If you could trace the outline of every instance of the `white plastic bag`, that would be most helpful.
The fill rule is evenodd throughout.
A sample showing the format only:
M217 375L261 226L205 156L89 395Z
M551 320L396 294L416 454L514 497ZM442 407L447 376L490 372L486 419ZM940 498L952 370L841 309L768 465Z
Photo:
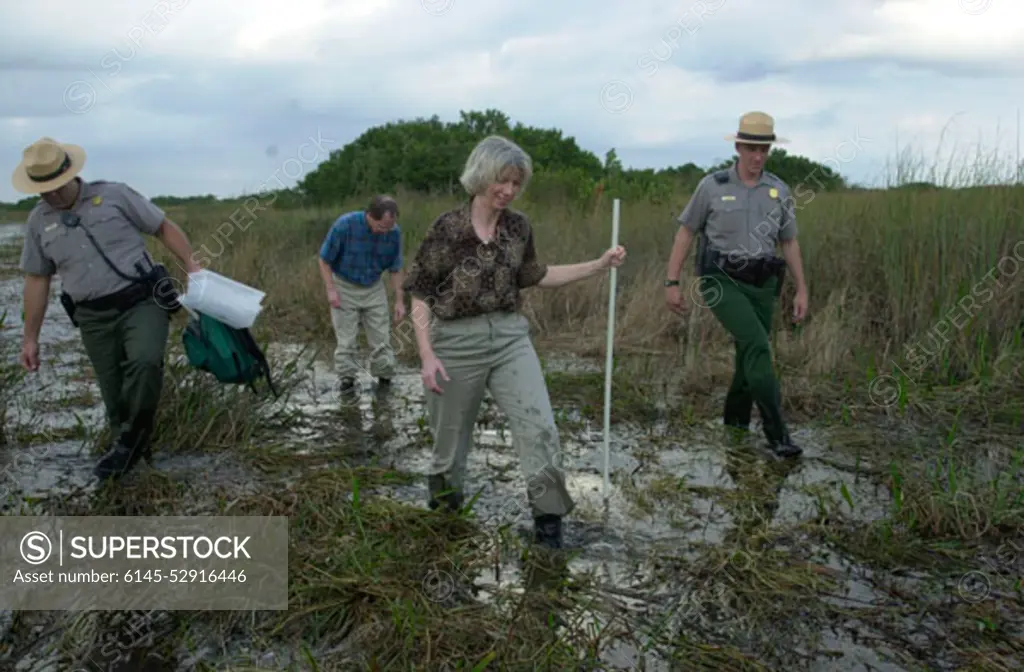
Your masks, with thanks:
M219 274L205 269L189 275L189 284L185 295L181 297L181 302L186 308L209 315L232 327L242 329L251 327L262 310L261 302L266 293Z

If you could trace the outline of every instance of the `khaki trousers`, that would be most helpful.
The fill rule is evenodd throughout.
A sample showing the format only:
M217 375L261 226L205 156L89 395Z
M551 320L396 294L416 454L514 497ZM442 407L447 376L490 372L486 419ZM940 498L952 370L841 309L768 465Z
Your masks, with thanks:
M335 275L332 280L340 298L340 308L331 308L331 316L337 344L334 354L335 370L339 378L355 378L360 371L368 370L369 376L389 378L395 374L395 354L391 344L391 319L386 289L382 278L369 287L353 284ZM358 332L361 325L365 329L367 340L371 350L367 367L358 361Z
M424 390L434 441L434 453L429 475L444 475L451 489L464 493L464 474L476 420L485 391L489 391L508 421L527 486L527 498L534 517L544 514L567 515L575 506L566 488L562 471L559 435L539 359L529 338L529 323L521 313L496 313L454 320L435 320L431 327L431 344L451 380L437 376L443 395Z

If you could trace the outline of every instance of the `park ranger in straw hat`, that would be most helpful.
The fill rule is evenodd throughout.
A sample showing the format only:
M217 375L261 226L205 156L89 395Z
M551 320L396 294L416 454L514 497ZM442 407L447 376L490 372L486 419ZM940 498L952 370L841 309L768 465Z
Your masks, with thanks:
M13 171L12 184L20 192L42 196L27 218L20 268L25 274L23 344L20 361L27 370L36 371L39 366L39 335L47 305L51 279L56 274L61 277L62 303L80 332L85 350L94 368L111 427L113 446L93 471L102 480L129 470L142 455L148 455L155 414L162 388L165 347L169 329L169 313L180 307L165 269L149 257L142 234L154 235L180 260L189 274L201 269L191 260L192 250L184 233L152 202L122 182L84 181L79 177L87 156L83 148L44 137L24 149L22 162Z
M756 402L769 446L781 457L797 457L803 452L792 441L782 416L780 388L773 369L769 338L774 304L780 290L785 269L790 268L796 287L792 319L799 322L807 314L808 296L797 237L797 226L790 188L783 181L763 168L772 144L787 142L775 135L773 118L762 112L749 112L740 118L738 132L725 138L734 142L739 159L730 167L704 176L678 220L679 224L667 268L666 301L670 309L681 314L686 311L678 279L693 238L701 233L695 261L702 295L716 317L735 339L736 367L724 406L725 426L749 431L752 407ZM781 248L783 259L777 258L774 253L777 243Z

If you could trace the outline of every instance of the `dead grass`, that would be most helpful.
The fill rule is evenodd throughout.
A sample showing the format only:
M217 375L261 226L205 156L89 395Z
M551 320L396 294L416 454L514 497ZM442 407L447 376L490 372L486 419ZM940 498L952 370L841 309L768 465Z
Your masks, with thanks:
M289 517L289 611L253 613L153 612L144 616L152 644L131 649L136 660L207 651L197 669L259 669L253 661L271 651L298 656L286 664L279 657L262 668L315 670L386 669L602 669L630 646L674 660L681 669L778 669L813 651L827 624L861 622L860 633L891 649L904 664L933 664L941 660L992 670L1024 653L1015 635L1024 624L1024 603L1011 585L1021 545L1011 545L1020 525L1019 488L1003 477L959 496L944 491L950 472L913 470L913 462L899 456L898 470L878 474L902 489L887 517L865 524L825 499L817 518L798 524L771 523L778 499L773 466L740 451L731 469L736 489L704 488L664 473L639 490L641 512L675 507L682 515L695 499L713 500L733 517L735 529L720 546L688 541L636 560L643 579L610 583L586 572L567 577L558 558L526 552L514 529L498 538L482 531L472 518L450 517L391 500L386 489L416 477L406 473L362 464L339 446L302 455L267 444L276 433L265 429L232 446L232 457L259 477L258 483L205 484L198 480L171 480L154 471L92 495L57 496L37 505L53 515L281 515ZM126 614L58 614L49 627L63 634L56 645L67 665L98 662L103 644L124 635ZM524 575L524 586L474 592L469 581L494 563ZM998 601L962 599L964 575L980 568ZM822 559L831 547L877 571L853 577ZM849 600L850 578L868 584L888 602ZM927 568L925 582L907 588L894 568ZM40 615L19 613L17 632L29 632ZM931 618L918 624L913 616L926 608ZM930 645L919 644L923 631L931 634ZM966 476L966 464L953 473Z
M775 358L786 380L785 399L793 413L909 414L927 424L956 412L961 404L933 393L932 387L987 384L999 375L1000 362L1021 360L1022 325L1018 317L1024 308L1020 283L1024 266L1024 231L1017 213L1024 209L1024 187L915 192L909 191L821 194L800 205L801 243L811 299L809 319L797 328L789 324L794 287L788 282L776 313ZM205 266L268 292L260 329L264 337L305 343L325 353L333 347L333 334L314 257L337 212L266 210L240 227L230 224L230 208L175 209ZM731 343L709 309L696 304L682 320L665 309L661 281L675 226L664 208L642 203L623 203L622 241L631 256L618 275L615 358L647 358L658 377L648 380L650 397L660 388L683 394L718 386L732 366ZM603 276L557 290L528 292L525 311L534 326L538 348L604 358L608 278ZM579 210L557 202L532 202L528 196L520 205L533 219L543 261L569 264L599 255L610 236L610 203L603 201ZM408 266L427 226L456 200L402 193L403 231ZM411 324L397 325L393 340L404 362L417 362ZM880 379L895 378L895 403L870 392ZM691 259L684 265L683 294L694 300ZM174 262L160 249L154 251L173 266ZM1021 381L1015 381L1014 394L1022 394ZM688 194L677 195L680 209Z
M1021 191L821 196L802 216L813 318L799 330L786 327L788 293L777 317L776 356L791 422L829 422L845 453L863 453L874 466L856 471L887 486L893 506L877 521L858 518L863 505L844 485L817 492L818 513L800 524L773 523L782 477L757 459L732 465L735 489L708 488L662 474L631 491L640 516L671 508L684 524L704 501L729 514L733 526L722 545L676 542L637 560L638 578L613 584L595 575L566 576L558 559L526 551L512 529L498 546L470 517L455 519L395 501L387 490L416 476L366 463L339 415L318 422L288 404L289 389L300 372L293 360L274 362L282 402L227 388L172 361L160 417L161 450L192 460L214 455L238 467L239 482L170 479L158 472L94 493L55 493L46 501L22 501L12 513L23 515L284 515L289 517L289 611L253 613L154 612L145 617L149 643L131 649L135 670L146 656L201 658L195 669L488 669L600 669L618 648L624 665L636 663L628 648L658 651L681 669L787 669L811 662L829 628L857 634L907 668L1004 670L1024 656L1024 604L1020 582L1024 516L1020 452L997 447L996 472L985 474L972 460L994 446L1013 446L1020 424L1020 294L1007 277L968 328L948 331L946 345L920 377L900 383L894 403L882 407L871 396L871 381L905 359L903 345L922 341L1024 231L1011 215L1021 204ZM730 344L708 309L698 309L681 322L661 308L662 267L671 230L652 207L626 207L630 267L620 274L613 421L662 426L670 439L685 443L690 427L716 417L733 368ZM257 337L308 343L311 350L332 348L331 333L313 258L334 213L265 213L213 258L213 269L265 289L271 297ZM555 292L531 294L528 309L542 353L562 349L603 359L606 286L597 280ZM58 614L16 613L7 661L50 646L61 653L62 670L100 659L104 642L124 639L124 614ZM553 204L533 208L546 259L576 261L599 253L607 228L603 214L547 226L562 209ZM548 373L549 390L557 405L594 421L602 410L604 374ZM409 251L446 201L404 195ZM196 245L217 251L213 238L224 212L176 213ZM492 565L524 574L523 586L473 592L469 581ZM317 437L304 455L295 452L293 436L301 431ZM961 225L968 212L986 213L974 229ZM9 436L32 437L31 426L7 427ZM637 450L656 457L660 446L653 439ZM23 382L13 377L4 394L18 394ZM291 660L262 656L290 652Z

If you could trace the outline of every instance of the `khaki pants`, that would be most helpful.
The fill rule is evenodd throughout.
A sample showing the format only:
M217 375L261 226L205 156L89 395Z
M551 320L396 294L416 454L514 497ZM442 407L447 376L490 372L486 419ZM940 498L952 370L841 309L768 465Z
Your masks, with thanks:
M357 285L333 275L334 285L340 298L340 308L331 308L332 323L336 334L335 371L339 378L355 378L360 371L367 370L370 376L388 378L394 375L395 356L391 343L391 319L386 289L382 279L368 287ZM361 324L364 328L371 351L367 368L358 362L358 331Z
M451 380L437 376L443 395L424 390L434 441L434 459L428 475L444 475L451 488L462 494L465 468L478 412L487 389L508 419L528 489L528 500L534 517L544 514L567 515L575 506L566 488L561 467L560 440L539 360L529 337L529 322L520 313L495 313L450 321L436 320L431 327L431 344Z

